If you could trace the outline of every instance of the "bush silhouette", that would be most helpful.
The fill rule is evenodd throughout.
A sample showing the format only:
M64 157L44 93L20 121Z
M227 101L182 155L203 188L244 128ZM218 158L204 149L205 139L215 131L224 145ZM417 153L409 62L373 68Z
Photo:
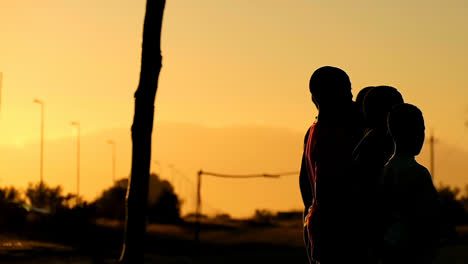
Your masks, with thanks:
M70 203L72 199L76 197L75 195L69 194L65 196L61 193L63 191L61 186L53 187L49 187L46 183L41 182L34 185L30 183L26 191L26 196L33 207L44 209L52 213L66 209L71 207Z
M155 174L151 174L149 182L148 211L148 220L152 222L165 223L174 223L180 220L180 207L181 203L172 186L168 181L162 180ZM104 191L100 197L95 201L96 207L96 212L98 217L104 217L114 219L123 220L125 217L125 199L127 191L128 181L127 179L123 179L116 182L114 186Z
M270 225L273 223L274 217L274 213L266 209L256 209L252 221L257 224L266 225Z
M6 227L7 229L20 228L24 222L27 212L22 206L24 202L19 191L13 187L0 188L0 211L2 212L0 215L0 226Z
M451 188L450 186L446 186L442 185L438 190L440 201L441 230L441 235L443 239L452 239L458 237L455 226L467 223L468 218L468 214L466 210L463 205L463 198L460 200L456 199L460 191L459 188Z
M151 173L149 183L148 210L148 217L149 221L153 222L164 223L173 223L177 222L181 220L180 215L180 210L181 202L175 192L173 187L169 181L160 179L157 174L152 174Z
M465 185L465 193L460 200L464 208L466 213L467 213L467 219L468 217L468 185ZM468 219L465 220L468 222Z
M454 225L458 225L466 223L466 212L462 202L462 200L456 199L460 192L460 189L455 187L456 188L451 188L450 186L446 186L442 185L438 191L441 202L441 214L446 221L448 221L448 224Z
M127 189L128 183L128 179L123 179L118 181L110 188L104 191L99 198L95 201L96 213L98 217L103 217L113 219L123 220L125 217L125 200Z

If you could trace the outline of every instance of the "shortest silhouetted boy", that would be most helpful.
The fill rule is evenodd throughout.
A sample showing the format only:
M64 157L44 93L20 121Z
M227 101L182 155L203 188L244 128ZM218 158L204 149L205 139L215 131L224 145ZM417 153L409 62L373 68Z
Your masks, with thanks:
M415 157L420 153L425 137L425 127L422 112L416 107L409 104L399 104L392 109L388 116L388 129L394 141L395 147L394 154L385 166L382 173L383 217L383 234L382 263L431 263L435 255L435 251L438 240L438 213L439 201L438 194L433 184L429 171L423 166L416 162Z

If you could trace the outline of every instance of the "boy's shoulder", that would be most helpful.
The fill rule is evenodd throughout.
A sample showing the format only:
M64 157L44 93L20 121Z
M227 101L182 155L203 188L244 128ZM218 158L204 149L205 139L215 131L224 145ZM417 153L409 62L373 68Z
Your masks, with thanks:
M367 129L364 133L362 137L357 144L353 152L353 156L354 160L359 161L369 162L370 161L375 162L376 157L375 154L378 153L381 148L381 140L375 130Z
M410 170L419 171L423 172L424 171L428 172L426 168L420 164L415 160L414 156L407 156L393 155L384 166L384 169L389 169L396 168Z
M411 186L415 185L419 186L426 185L432 185L432 178L430 173L427 168L420 164L414 159L397 157L393 157L389 161L385 166L383 170L383 177L387 179L386 181L404 183L407 185Z
M413 157L409 157L393 156L384 167L383 171L386 174L403 174L410 178L418 178L422 177L426 178L427 177L432 178L427 168L417 162Z
M424 166L420 164L416 161L414 161L415 165L414 166L414 170L418 172L419 172L420 175L423 175L431 177L431 175L427 168Z
M431 174L427 168L420 164L416 162L415 161L416 165L413 169L414 173L412 173L412 177L409 179L413 185L416 185L420 187L419 189L431 189L435 190L434 184L433 183Z

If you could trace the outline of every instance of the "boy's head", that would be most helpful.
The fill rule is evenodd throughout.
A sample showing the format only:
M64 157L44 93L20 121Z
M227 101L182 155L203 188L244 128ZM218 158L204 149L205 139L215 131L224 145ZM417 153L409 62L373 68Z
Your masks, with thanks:
M366 95L371 89L376 88L373 86L369 86L362 89L359 92L356 97L356 99L355 101L358 106L360 110L361 112L362 110L364 99Z
M400 104L404 102L402 96L395 87L388 86L378 86L374 87L367 92L363 100L363 111L366 122L369 127L374 128L381 128L386 129L387 116L390 111L394 105Z
M374 88L376 88L373 86L369 86L362 89L359 92L356 97L356 99L355 101L359 111L359 116L360 122L363 127L368 127L364 114L363 104L364 100L365 97L368 92Z
M309 89L312 95L312 100L319 110L340 108L343 103L352 102L351 83L349 77L344 71L338 68L329 66L325 66L316 70L311 76L309 84Z
M395 143L397 152L404 152L415 156L419 154L423 145L425 134L425 130L424 119L421 111L414 105L404 103L395 106L390 112L388 116L388 128L392 136Z

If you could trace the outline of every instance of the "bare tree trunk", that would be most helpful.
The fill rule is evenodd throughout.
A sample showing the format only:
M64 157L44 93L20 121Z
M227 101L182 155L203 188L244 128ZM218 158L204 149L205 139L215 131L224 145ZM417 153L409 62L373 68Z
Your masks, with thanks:
M154 103L157 90L159 75L162 64L161 63L160 39L163 13L165 5L165 0L147 0L146 9L146 13L144 22L140 78L138 87L135 93L135 111L132 129L132 140L133 144L131 177L129 183L126 201L126 216L124 241L120 263L129 263L136 264L143 263L144 255L144 248L146 225L146 212L148 196L148 185L150 169L152 133L154 116Z

